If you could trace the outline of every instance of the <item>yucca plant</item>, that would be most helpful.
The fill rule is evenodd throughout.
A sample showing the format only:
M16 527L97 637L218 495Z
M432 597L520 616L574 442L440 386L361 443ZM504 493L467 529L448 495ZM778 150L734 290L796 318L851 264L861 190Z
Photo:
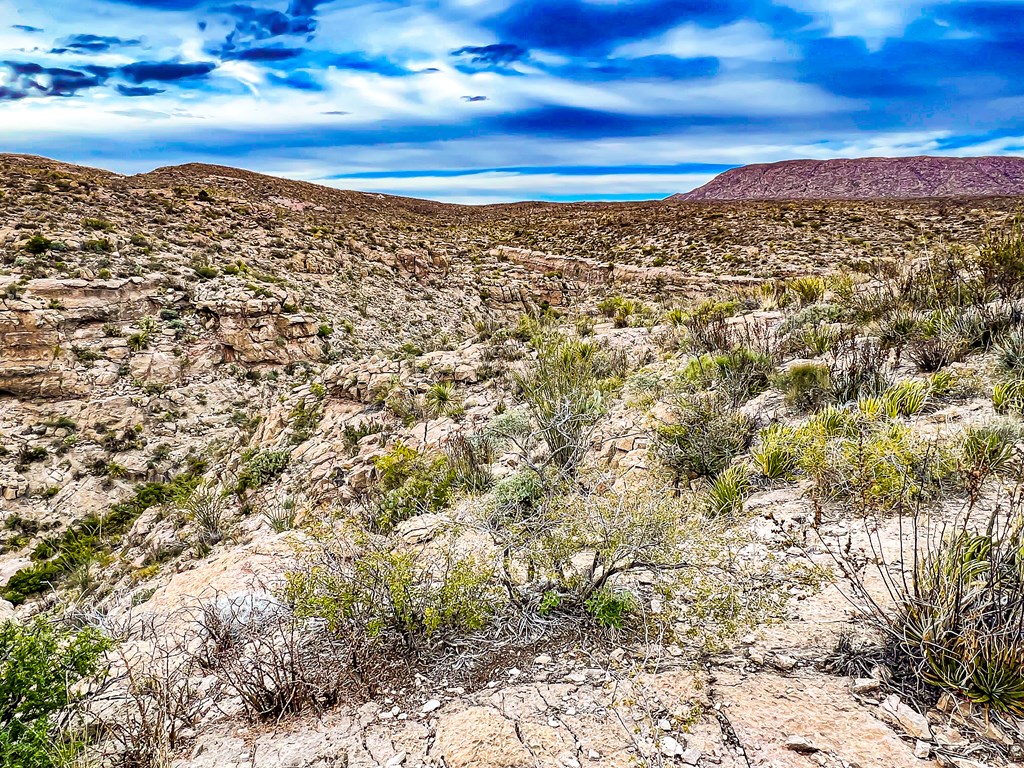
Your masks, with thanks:
M838 565L853 582L855 595L884 641L877 653L892 673L889 683L905 693L933 698L943 690L981 708L985 717L1024 717L1024 517L1017 502L1009 513L996 511L982 530L962 519L938 530L929 530L926 516L917 515L914 522L912 551L900 551L900 562L913 564L909 576L903 576L903 568L881 562L878 566L890 600L876 599L846 555L832 551Z
M798 455L797 447L792 430L780 424L772 424L761 432L761 442L751 453L752 460L763 476L770 480L785 479L791 476L796 466Z
M743 508L743 503L749 493L750 487L750 478L747 468L740 463L727 468L711 481L708 491L708 508L710 514L717 517L741 512Z
M792 279L787 284L787 290L795 297L797 302L801 307L816 303L824 296L826 289L826 284L824 278L813 276L805 276Z
M1020 412L1024 410L1024 380L1015 378L998 382L994 385L992 399L994 410L998 413Z
M883 393L881 399L886 412L890 418L911 417L921 412L927 403L928 399L928 386L925 382L917 381L905 381L891 387Z
M946 537L920 560L915 568L912 588L899 605L892 627L898 648L917 669L924 682L959 695L984 708L1016 717L1024 717L1024 539L1020 516L1005 524L1000 534L963 532Z
M997 347L998 363L1000 368L1008 373L1017 374L1024 373L1024 330L1018 329L1006 335L1002 341Z

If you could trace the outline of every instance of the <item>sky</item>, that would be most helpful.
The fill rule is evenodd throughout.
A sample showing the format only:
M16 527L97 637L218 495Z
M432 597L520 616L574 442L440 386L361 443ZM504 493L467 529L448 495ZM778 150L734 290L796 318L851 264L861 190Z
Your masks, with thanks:
M32 153L132 174L188 161L216 163L346 188L466 203L489 203L515 200L650 199L692 189L734 165L809 157L1024 154L1024 1L832 0L296 0L0 0L0 152Z

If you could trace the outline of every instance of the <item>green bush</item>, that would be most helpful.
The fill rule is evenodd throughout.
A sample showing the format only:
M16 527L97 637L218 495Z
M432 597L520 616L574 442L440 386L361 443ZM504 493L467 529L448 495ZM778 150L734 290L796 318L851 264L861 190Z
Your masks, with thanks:
M529 470L524 470L510 475L497 482L493 490L493 499L496 510L500 516L510 515L519 517L533 509L542 500L545 491L543 483L536 472Z
M444 454L419 452L400 442L393 445L388 452L372 459L378 475L374 492L376 504L376 519L369 521L374 528L381 531L390 531L395 525L418 514L438 511L446 506L452 497L455 475Z
M800 362L794 364L775 378L775 386L784 392L787 404L802 410L814 410L826 402L831 386L831 375L829 366L822 363Z
M257 453L249 459L239 473L235 487L235 492L241 494L248 490L261 488L280 476L288 466L290 459L290 451L283 450L279 451L262 451Z
M598 348L590 343L571 340L557 334L548 332L533 337L533 344L537 354L524 373L515 375L515 381L522 395L523 400L538 428L540 438L547 444L551 463L563 471L572 472L585 455L590 435L604 409L604 401L595 369Z
M481 629L504 603L491 564L475 556L456 556L449 550L438 563L436 553L427 554L402 548L398 542L381 538L370 538L360 542L357 549L338 550L335 538L328 538L315 558L287 574L285 594L299 617L324 619L333 630L352 642L354 660L361 651L372 653L382 645L399 639L407 649L416 649L440 638L452 637Z
M80 698L76 684L80 681L97 675L101 669L101 656L110 643L93 629L76 631L59 627L39 617L29 623L22 625L9 621L0 624L0 765L21 768L56 768L68 765L85 745L78 736L64 731L59 723L66 722L59 716Z
M718 394L692 396L680 402L675 409L675 422L657 428L653 449L656 456L674 475L677 480L693 477L712 477L718 474L751 445L754 432L753 423Z
M618 629L624 627L630 615L636 608L635 598L627 592L603 588L590 596L585 603L585 610L595 621L601 627Z
M33 234L25 244L25 250L30 253L35 255L39 255L48 251L53 248L54 242L40 234Z

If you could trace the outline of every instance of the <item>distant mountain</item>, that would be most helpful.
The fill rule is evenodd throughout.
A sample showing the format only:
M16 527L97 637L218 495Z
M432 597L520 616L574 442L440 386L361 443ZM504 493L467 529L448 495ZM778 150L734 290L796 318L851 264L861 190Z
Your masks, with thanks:
M723 173L691 192L672 196L676 200L856 199L896 199L958 197L1024 196L1024 158L999 156L958 158L950 157L918 156L901 158L871 158L824 160L796 160L743 166Z

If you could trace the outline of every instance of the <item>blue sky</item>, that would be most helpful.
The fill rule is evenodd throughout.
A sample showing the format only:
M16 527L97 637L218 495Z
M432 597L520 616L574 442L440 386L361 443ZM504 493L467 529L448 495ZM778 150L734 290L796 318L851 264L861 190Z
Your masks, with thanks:
M355 189L476 203L529 199L643 199L684 191L737 164L803 157L933 154L1024 154L1024 1L932 2L925 0L721 0L119 0L0 0L0 151L35 153L130 173L190 161L219 163Z

